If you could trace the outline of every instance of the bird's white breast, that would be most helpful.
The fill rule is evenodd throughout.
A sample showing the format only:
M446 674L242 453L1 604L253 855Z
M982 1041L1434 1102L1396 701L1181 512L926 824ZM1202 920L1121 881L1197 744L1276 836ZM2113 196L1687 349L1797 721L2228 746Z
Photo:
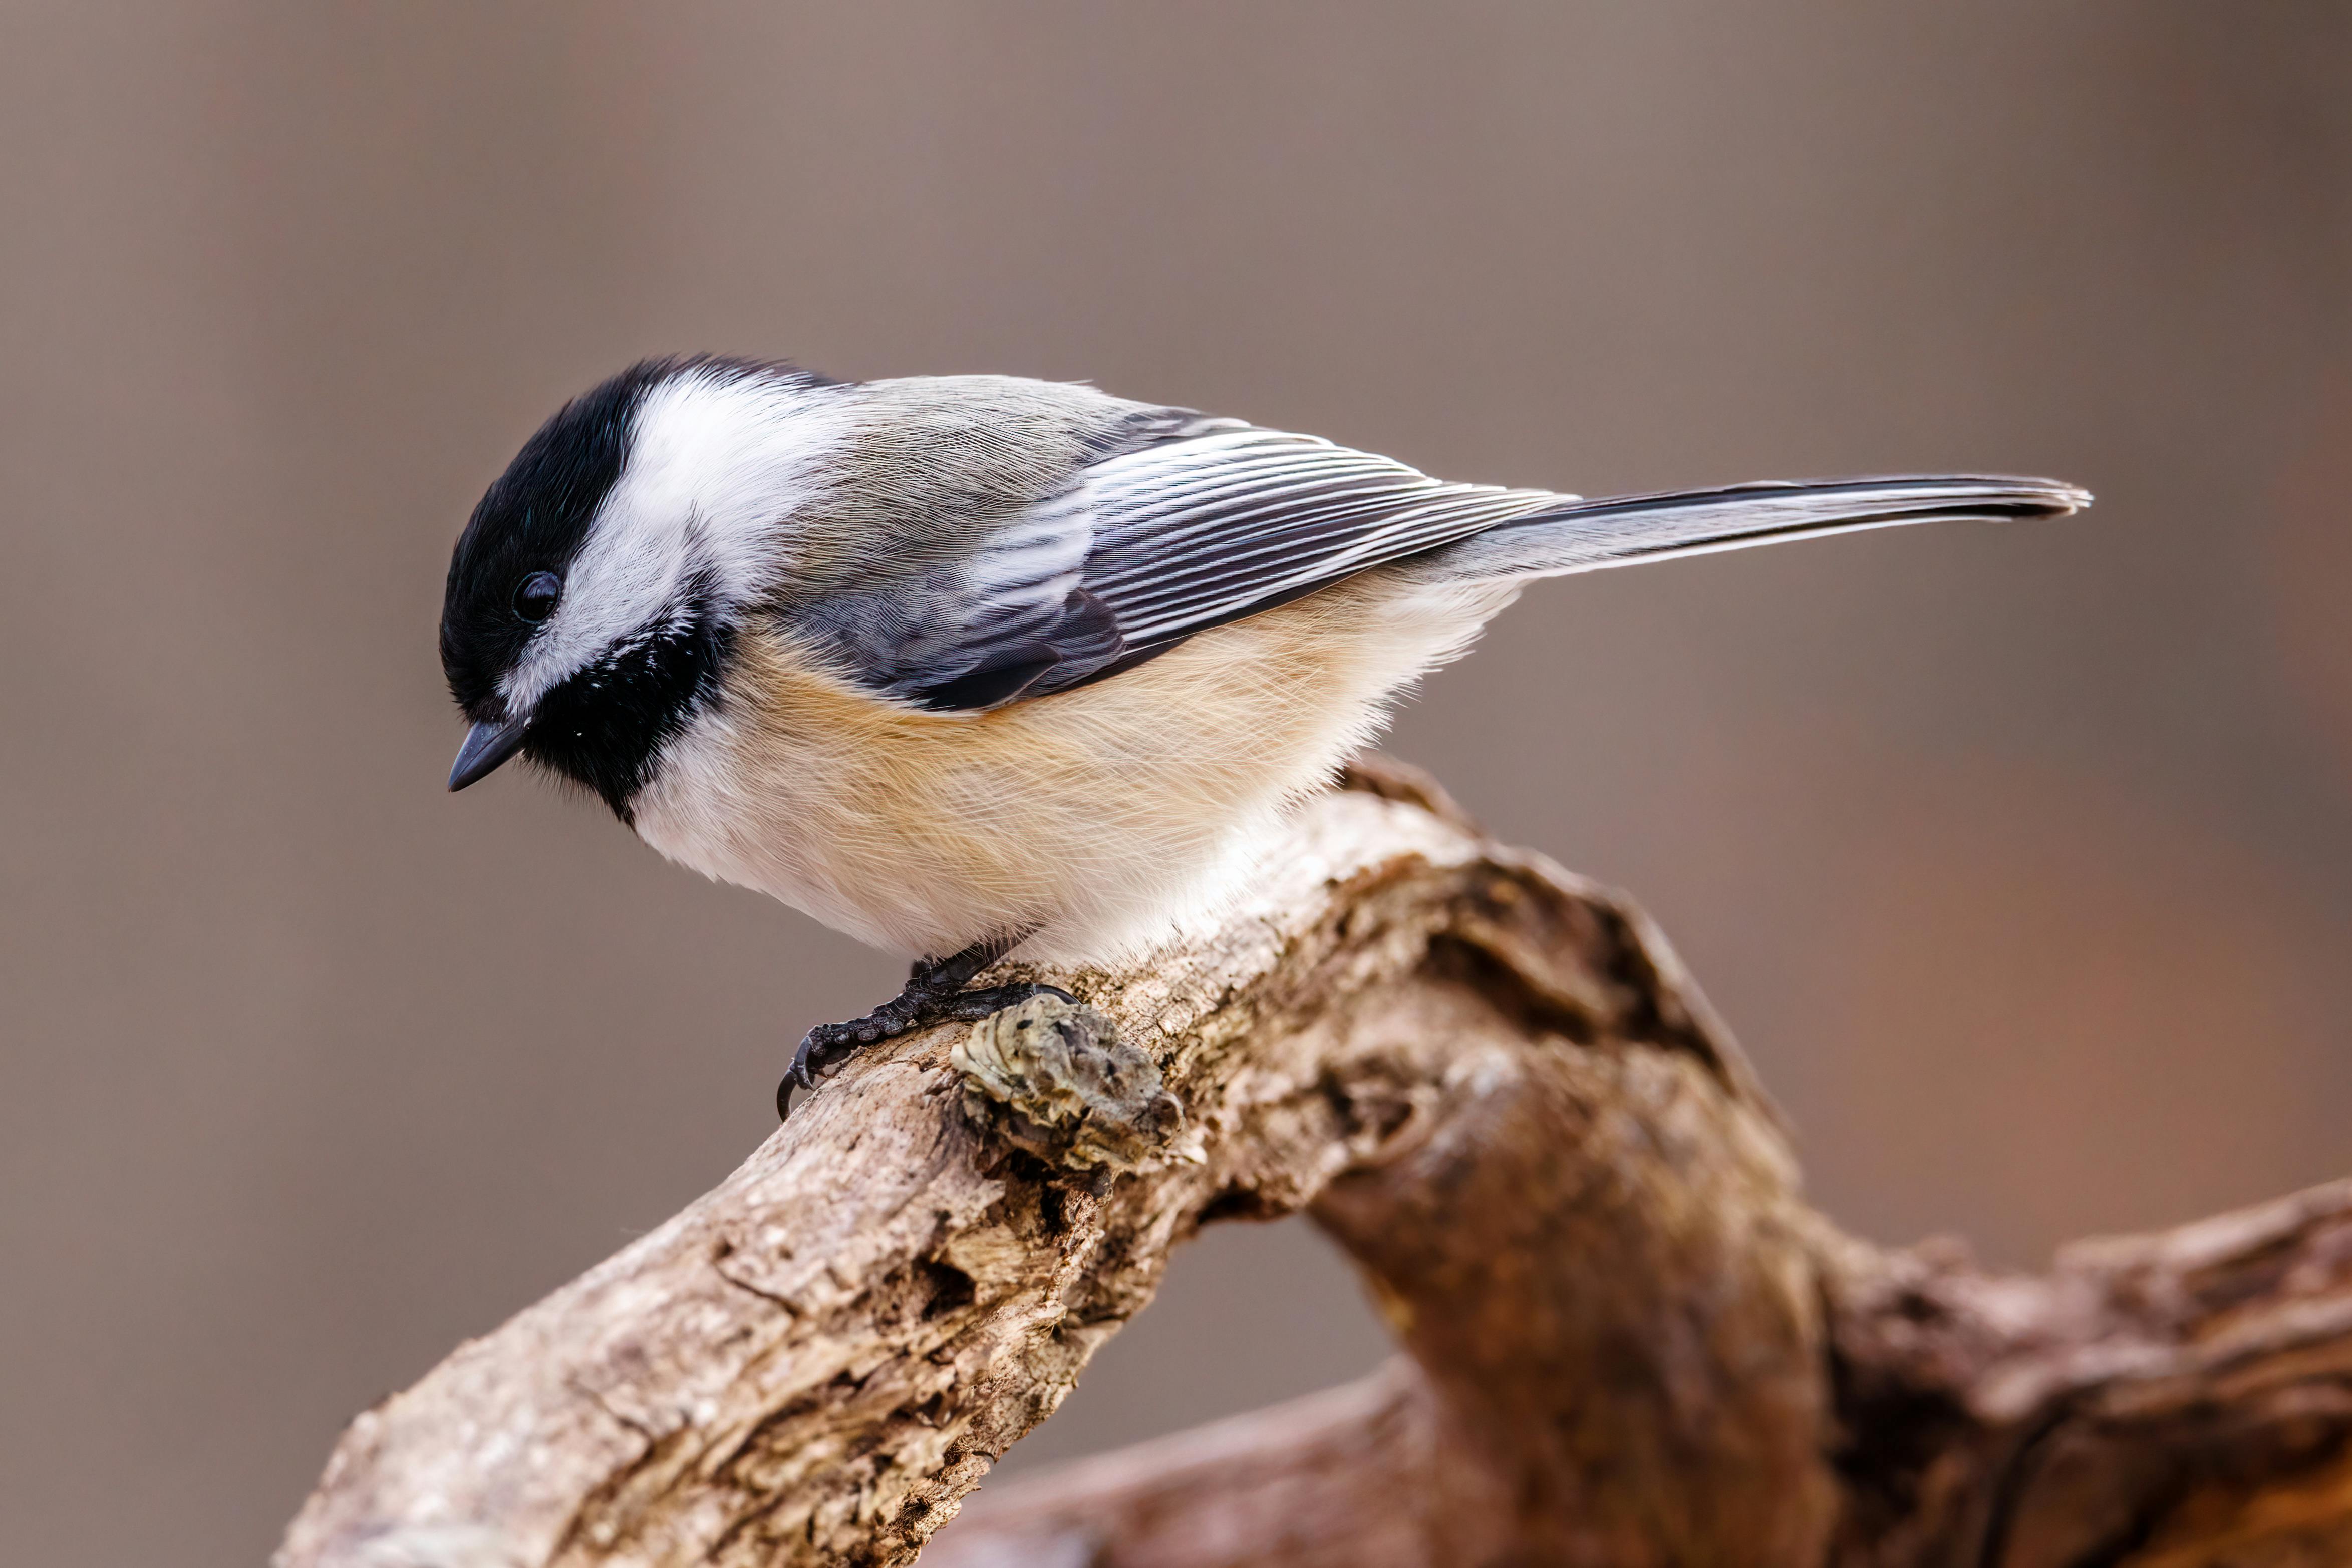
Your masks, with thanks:
M721 880L761 890L861 940L917 954L944 955L984 937L1034 930L1024 953L1068 963L1105 958L1151 946L1187 915L1214 903L1251 864L1254 847L1289 803L1325 785L1339 763L1370 737L1396 689L1464 644L1510 594L1508 588L1429 588L1385 570L1197 637L1139 668L1086 687L978 715L930 713L881 701L823 669L784 634L757 629L742 635L719 700L664 750L655 777L633 804L636 831L661 853Z

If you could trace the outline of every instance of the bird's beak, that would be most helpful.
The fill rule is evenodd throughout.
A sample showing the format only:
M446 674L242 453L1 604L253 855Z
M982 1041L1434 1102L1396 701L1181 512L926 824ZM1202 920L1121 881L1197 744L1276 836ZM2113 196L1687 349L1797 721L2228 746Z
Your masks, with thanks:
M486 721L474 724L457 755L446 786L450 791L460 790L496 770L521 747L532 722L533 715L529 713L498 721Z

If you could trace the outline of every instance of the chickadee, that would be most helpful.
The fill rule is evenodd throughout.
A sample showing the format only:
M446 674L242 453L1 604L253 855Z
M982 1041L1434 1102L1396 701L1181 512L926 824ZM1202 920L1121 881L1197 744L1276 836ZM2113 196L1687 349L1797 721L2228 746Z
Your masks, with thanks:
M454 549L439 640L451 692L471 723L447 783L463 789L518 754L595 792L656 851L712 877L762 891L862 941L919 954L905 990L864 1018L808 1031L782 1096L861 1044L946 1019L979 1019L1045 988L966 985L1011 950L1070 963L1139 952L1245 875L1260 833L1370 737L1402 687L1465 648L1528 580L1804 537L1942 519L2061 516L2088 504L2084 490L2033 477L1916 476L1757 485L1603 500L1435 480L1397 461L1230 418L1117 398L1087 386L982 375L840 382L782 363L702 357L641 362L569 403L531 437L478 506Z

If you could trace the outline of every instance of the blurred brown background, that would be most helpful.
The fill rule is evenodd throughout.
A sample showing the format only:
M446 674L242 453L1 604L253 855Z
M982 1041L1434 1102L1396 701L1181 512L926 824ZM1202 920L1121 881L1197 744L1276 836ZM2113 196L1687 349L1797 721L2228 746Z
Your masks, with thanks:
M15 3L0 19L0 1559L35 1564L241 1564L262 1556L351 1413L708 1186L770 1129L769 1092L797 1030L887 994L896 961L660 863L609 820L516 774L455 800L440 785L460 730L440 688L433 633L447 545L478 492L561 399L643 352L704 348L793 355L840 375L989 370L1067 378L1328 434L1461 477L1608 492L1765 476L1952 466L2059 474L2099 491L2097 511L2066 526L1887 534L1545 585L1404 716L1393 749L1433 766L1496 831L1636 892L1664 921L1795 1116L1819 1200L1874 1238L1958 1229L1992 1259L2029 1265L2069 1233L2165 1223L2352 1170L2352 8L2340 4L1610 5L290 5ZM1381 1351L1344 1269L1297 1226L1210 1237L1017 1467L1349 1376Z

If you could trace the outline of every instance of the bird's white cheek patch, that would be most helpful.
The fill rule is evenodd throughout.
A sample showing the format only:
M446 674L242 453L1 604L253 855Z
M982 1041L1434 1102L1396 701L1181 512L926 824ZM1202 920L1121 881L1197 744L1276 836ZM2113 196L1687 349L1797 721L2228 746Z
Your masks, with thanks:
M651 391L636 414L625 466L592 520L585 543L567 571L560 607L500 687L511 712L538 702L549 689L609 654L675 629L698 594L710 599L698 608L724 618L793 570L793 520L813 497L848 426L837 402L821 389L694 372Z

